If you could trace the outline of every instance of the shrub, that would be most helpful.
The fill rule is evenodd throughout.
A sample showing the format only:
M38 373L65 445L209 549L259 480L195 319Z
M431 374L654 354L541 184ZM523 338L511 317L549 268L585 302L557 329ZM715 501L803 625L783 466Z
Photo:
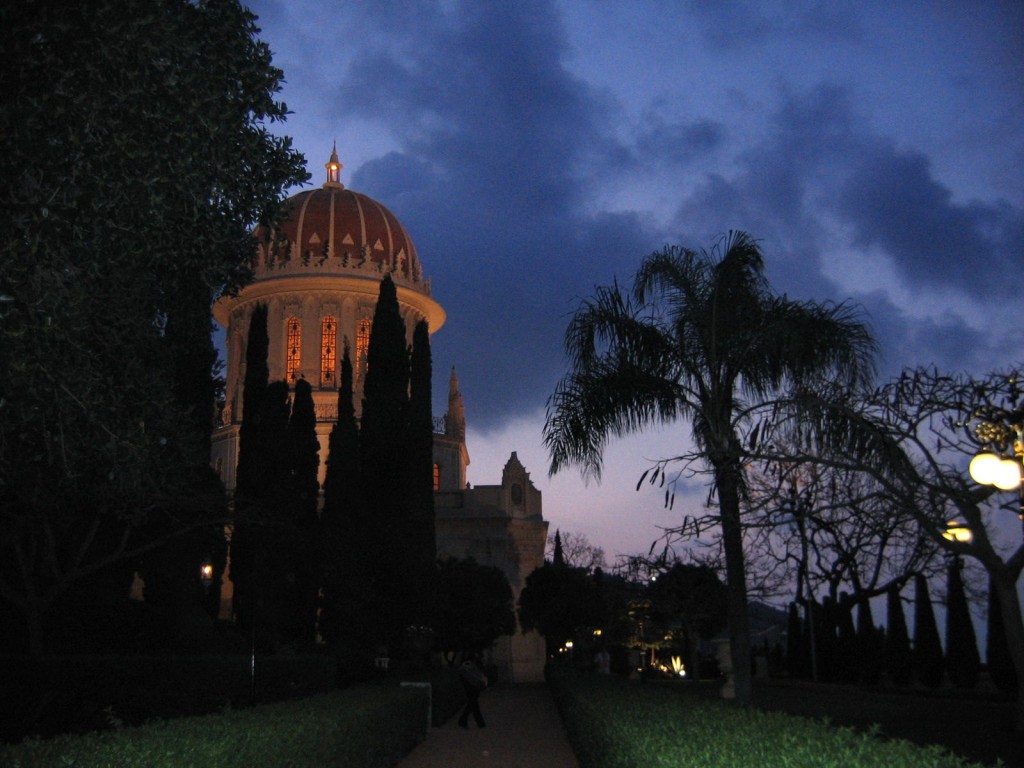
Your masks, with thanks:
M427 701L425 690L393 685L367 685L296 701L278 703L201 718L187 718L86 736L63 736L47 741L31 741L15 746L0 747L0 765L16 768L40 768L57 765L69 768L174 768L185 765L225 768L281 768L285 766L319 768L334 766L375 768L394 764L424 737Z
M882 741L871 733L861 733L779 713L745 710L717 701L706 701L680 692L680 686L641 686L604 676L583 676L567 670L553 670L550 680L570 740L582 768L641 768L687 766L706 768L751 768L783 766L790 768L877 768L965 768L968 764L939 747L922 747L903 741Z

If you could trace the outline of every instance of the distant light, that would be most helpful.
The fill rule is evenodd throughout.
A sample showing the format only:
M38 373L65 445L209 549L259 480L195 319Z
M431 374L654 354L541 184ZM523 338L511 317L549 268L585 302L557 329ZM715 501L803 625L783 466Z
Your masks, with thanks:
M565 644L565 648L570 649L574 647L572 641L567 641Z
M942 534L943 538L950 541L954 541L962 543L969 543L973 538L973 534L969 528L957 521L951 521L947 523L947 528Z

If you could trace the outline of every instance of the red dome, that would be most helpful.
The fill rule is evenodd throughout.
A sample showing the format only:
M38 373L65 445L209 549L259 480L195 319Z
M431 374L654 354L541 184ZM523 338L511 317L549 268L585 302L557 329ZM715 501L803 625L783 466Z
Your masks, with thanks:
M403 226L390 210L369 196L346 189L340 182L328 180L321 188L300 192L289 199L287 216L271 237L264 227L257 230L258 251L255 269L257 279L273 277L279 270L307 272L319 274L355 270L379 273L392 272L395 279L414 284L423 282L423 273L414 244Z

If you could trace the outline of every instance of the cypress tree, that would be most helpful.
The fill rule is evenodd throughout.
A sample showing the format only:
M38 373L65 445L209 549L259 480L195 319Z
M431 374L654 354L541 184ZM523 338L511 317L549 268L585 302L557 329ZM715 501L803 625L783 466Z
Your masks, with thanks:
M876 684L880 681L883 667L882 650L878 631L874 625L869 599L865 597L858 602L857 625L858 658L860 666L859 680L865 684Z
M1012 693L1016 691L1018 682L1017 673L1007 643L1001 605L993 582L990 578L989 589L988 624L986 656L987 666L990 678L995 686L1004 693Z
M295 383L291 414L287 429L288 504L291 508L287 524L293 543L290 562L295 570L294 593L291 606L288 634L296 639L310 641L315 639L317 595L322 582L322 557L316 543L319 537L318 503L319 443L316 432L316 414L310 385L303 377Z
M266 390L259 427L256 467L260 470L255 502L247 511L245 528L252 543L252 560L239 562L239 573L252 573L250 601L258 603L258 614L250 618L249 629L255 628L257 645L265 650L272 650L283 640L292 638L290 634L296 566L296 529L291 514L287 441L290 409L288 384L284 380L269 383Z
M814 625L817 633L816 644L820 679L826 681L834 681L837 677L836 661L837 645L837 610L834 599L828 594L824 599L819 613L821 620Z
M802 646L801 637L801 624L796 602L790 602L788 611L786 657L787 672L790 678L803 678Z
M554 543L553 564L557 567L561 567L565 566L563 547L560 535L560 531L556 528Z
M403 565L401 561L402 537L407 531L408 499L405 483L408 477L408 460L407 431L409 383L409 358L406 347L405 326L400 314L394 283L389 273L382 279L367 350L367 370L364 387L360 443L362 478L366 508L366 539L362 544L375 556L366 566L366 594L378 605L368 639L375 643L393 643L406 625L412 609L412 597L404 590Z
M914 670L917 680L927 688L936 688L941 684L943 672L944 658L935 618L928 592L928 585L924 575L919 573L915 575L914 645L913 654Z
M803 677L809 679L815 679L816 668L818 663L816 628L819 624L821 611L814 597L809 596L805 599L801 641L801 664ZM820 673L820 667L816 671Z
M408 558L409 568L407 572L409 586L418 597L413 603L416 613L412 618L416 625L423 626L432 621L434 600L433 587L436 566L436 544L434 510L433 465L432 364L428 324L423 320L415 325L410 363L409 386L410 391L407 445L409 449L408 507L409 511Z
M267 308L265 304L258 304L254 307L250 320L245 353L245 373L243 385L242 421L239 430L239 454L236 475L236 498L243 503L247 496L253 496L259 483L259 472L257 464L259 426L269 378L269 370L267 360L269 344L267 325Z
M905 686L910 683L912 675L912 667L909 640L900 594L899 586L894 585L888 590L887 599L887 628L885 646L885 670L890 682L899 686Z
M324 531L334 546L340 545L342 531L358 525L362 518L359 501L361 497L359 435L354 406L353 368L349 343L346 339L341 366L341 375L337 407L338 417L329 437L324 486L324 495L322 517Z
M860 668L859 649L856 630L853 618L853 602L848 593L842 592L837 608L838 635L837 642L837 675L842 682L851 683L857 682Z
M363 543L367 536L360 470L359 435L354 406L353 368L349 343L346 339L342 360L340 384L338 396L338 419L330 434L324 486L324 501L321 519L320 546L323 552L325 594L321 619L321 632L327 641L334 645L354 645L357 638L366 631L366 617L373 607L362 603L368 573L363 564L367 551Z
M962 565L959 558L954 558L950 565L947 596L947 637L946 642L948 675L956 687L970 690L976 686L980 672L980 659L974 630L964 589L961 572Z
M257 506L260 502L260 458L263 409L269 382L268 353L267 308L265 304L256 304L250 317L245 353L245 368L242 397L242 419L239 431L239 451L236 478L234 520L230 546L231 566L231 578L234 585L233 605L238 623L246 630L251 630L255 599L254 571L258 560L253 518L258 516Z

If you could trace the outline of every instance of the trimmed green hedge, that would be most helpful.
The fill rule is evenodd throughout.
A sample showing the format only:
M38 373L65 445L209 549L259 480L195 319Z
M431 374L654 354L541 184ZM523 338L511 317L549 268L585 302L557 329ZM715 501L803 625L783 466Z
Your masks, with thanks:
M41 661L18 657L0 657L0 738L14 741L27 732L48 736L77 729L83 730L100 725L99 715L106 709L111 718L132 726L152 720L215 713L227 707L242 708L251 704L250 656L191 656L171 657L149 656L49 657ZM267 703L328 692L335 688L336 662L332 656L322 655L257 656L256 703ZM39 722L22 722L22 718L33 712L40 701L49 705L36 714L43 719Z
M963 768L973 765L939 747L922 747L903 741L883 741L876 736L784 714L739 709L723 702L702 700L682 693L674 686L643 685L607 676L583 675L567 670L554 670L549 680L581 768L646 768L688 766L707 768L858 768Z
M16 768L178 768L182 766L216 766L220 768L328 768L335 766L350 768L382 768L395 764L426 735L427 690L380 684L361 686L291 702L282 702L205 717L192 717L88 736L63 736L44 741L31 741L15 746L0 746L0 765Z

